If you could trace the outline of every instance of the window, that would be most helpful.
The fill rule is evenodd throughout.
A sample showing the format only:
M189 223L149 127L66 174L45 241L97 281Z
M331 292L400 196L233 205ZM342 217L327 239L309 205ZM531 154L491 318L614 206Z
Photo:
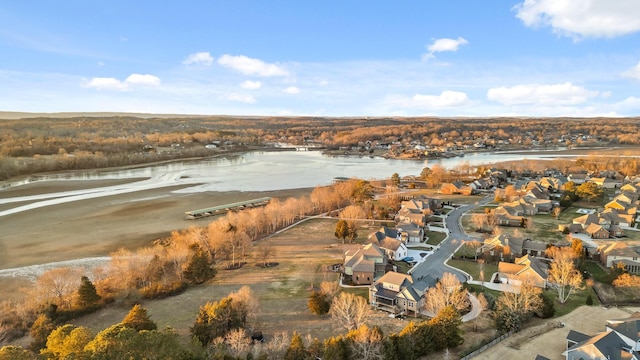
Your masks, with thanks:
M414 306L414 302L413 301L409 301L408 303L409 307L413 307Z

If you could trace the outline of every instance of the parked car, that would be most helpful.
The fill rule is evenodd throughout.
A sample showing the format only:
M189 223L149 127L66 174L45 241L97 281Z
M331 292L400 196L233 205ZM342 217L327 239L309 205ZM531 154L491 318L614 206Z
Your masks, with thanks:
M409 256L406 257L401 260L405 262L410 262L414 261L414 258Z

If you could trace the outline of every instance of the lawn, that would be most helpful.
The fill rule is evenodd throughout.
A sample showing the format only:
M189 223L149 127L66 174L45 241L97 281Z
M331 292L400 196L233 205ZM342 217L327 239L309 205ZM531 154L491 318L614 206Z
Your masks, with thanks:
M472 260L449 260L447 264L451 266L461 270L471 275L474 280L480 280L480 268L478 263ZM490 264L484 263L484 271L485 281L488 281L493 274L499 270L496 264Z
M599 264L593 261L587 261L586 266L587 270L592 278L598 282L610 284L611 280L609 272L601 267Z
M432 245L438 245L446 238L447 234L442 232L430 231L426 231L426 236L428 237L427 244Z
M590 294L593 301L594 306L600 305L599 304L598 298L592 288L588 287L586 289L580 290L575 291L563 305L557 301L557 291L553 290L545 290L545 294L546 293L552 296L554 300L554 304L555 312L554 317L560 317L567 314L571 312L577 308L586 304L587 298Z

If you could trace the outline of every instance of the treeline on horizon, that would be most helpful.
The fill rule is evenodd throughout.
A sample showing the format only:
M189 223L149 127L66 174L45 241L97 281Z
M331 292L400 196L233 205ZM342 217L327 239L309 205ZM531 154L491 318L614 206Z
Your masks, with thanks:
M412 118L333 118L311 117L208 117L142 118L130 116L96 117L81 116L66 118L37 118L0 121L0 180L22 175L59 170L90 169L139 164L175 159L207 156L224 151L245 149L249 146L260 146L277 142L297 144L318 144L330 149L361 144L367 141L385 143L401 142L407 144L415 142L434 147L472 145L476 143L496 144L501 142L528 147L537 142L543 146L580 146L586 138L601 145L640 145L640 139L636 135L640 129L638 118L504 118L460 119L420 117ZM205 149L205 144L215 143L221 145L215 150Z

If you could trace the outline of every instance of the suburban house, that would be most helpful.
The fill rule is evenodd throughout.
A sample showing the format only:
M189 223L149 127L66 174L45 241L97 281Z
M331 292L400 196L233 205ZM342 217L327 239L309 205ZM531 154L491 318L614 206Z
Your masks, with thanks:
M609 189L613 189L618 188L622 186L622 181L605 177L593 177L589 179L589 181L594 183L603 188Z
M512 255L516 257L520 257L524 255L529 255L539 257L544 257L547 247L547 242L536 241L519 237L515 237L504 234L502 234L485 239L480 251L489 253L492 257L496 248L503 248L508 246Z
M398 223L412 223L417 225L421 227L425 227L427 223L426 215L418 210L409 208L401 208L398 212L395 217L395 221Z
M500 282L515 285L520 285L524 279L529 279L536 287L545 288L547 284L547 280L548 266L539 259L525 254L524 256L517 258L514 263L500 262L498 264L498 278Z
M508 212L506 208L498 207L492 212L495 217L496 223L498 225L506 226L519 227L523 226L525 220L523 216L514 215Z
M361 245L350 246L344 251L343 273L351 277L353 283L357 285L367 285L373 283L374 279L384 275L387 262L387 258L385 252L377 244L368 244L363 246Z
M396 261L400 261L408 255L408 250L405 244L402 240L402 235L400 231L383 226L381 229L369 235L368 238L367 243L372 243L378 245L383 250L384 250L388 258Z
M397 231L401 232L401 239L406 243L419 243L423 241L425 236L424 231L424 227L418 225L414 223L401 223L396 226Z
M580 185L584 183L589 180L589 175L584 173L573 173L569 175L568 176L568 180L573 182L577 185Z
M607 320L605 326L605 331L596 335L591 336L572 330L567 334L567 350L561 354L568 360L592 359L615 360L613 359L628 360L640 360L640 313L636 312L628 318L622 319Z
M393 314L401 314L417 316L424 307L425 299L425 294L430 286L436 285L434 280L432 285L423 279L417 281L413 279L411 275L394 272L389 272L374 282L369 289L369 300L372 307L389 312Z
M610 234L608 230L602 225L601 225L594 223L590 223L584 230L584 232L592 238L595 239L606 239L610 237Z
M465 184L461 182L455 182L453 183L444 183L441 185L440 192L442 194L446 194L450 195L454 194L469 195L474 195L474 188Z
M595 253L599 255L599 259L602 264L607 267L610 268L614 267L621 263L625 266L625 269L631 273L640 273L640 254L633 249L629 247L624 243L616 241L600 246Z

